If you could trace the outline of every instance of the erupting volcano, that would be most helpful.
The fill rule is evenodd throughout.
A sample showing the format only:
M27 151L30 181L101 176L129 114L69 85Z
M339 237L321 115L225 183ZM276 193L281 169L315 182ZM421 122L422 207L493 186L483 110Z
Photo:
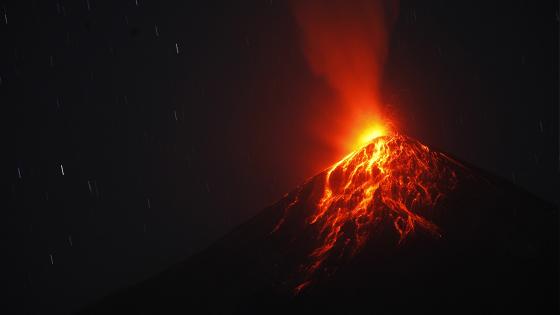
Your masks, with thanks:
M430 148L405 135L393 133L375 139L309 180L199 254L134 287L125 290L85 310L84 314L165 313L202 309L211 314L267 312L290 313L334 311L355 312L374 307L381 312L400 313L474 313L481 310L504 312L520 311L541 313L556 308L557 242L557 213L553 206L536 198L511 184Z

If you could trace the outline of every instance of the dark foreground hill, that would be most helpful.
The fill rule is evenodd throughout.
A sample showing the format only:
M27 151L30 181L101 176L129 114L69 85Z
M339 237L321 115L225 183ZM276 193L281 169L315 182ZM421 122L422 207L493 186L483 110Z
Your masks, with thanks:
M506 181L464 164L404 136L395 135L377 139L311 179L204 251L140 284L119 291L84 309L81 314L202 314L259 313L312 314L329 313L352 314L503 314L558 314L558 209Z

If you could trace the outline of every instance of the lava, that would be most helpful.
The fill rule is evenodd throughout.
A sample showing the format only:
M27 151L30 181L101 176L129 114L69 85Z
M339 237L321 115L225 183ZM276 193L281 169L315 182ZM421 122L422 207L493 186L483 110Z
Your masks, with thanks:
M364 130L357 138L357 140L353 147L355 148L353 149L358 149L371 142L375 139L379 137L383 136L389 133L390 132L386 127L379 124L372 124L372 126Z
M352 257L360 250L377 229L388 222L396 234L399 244L417 229L422 229L435 237L441 237L442 233L436 224L429 219L435 207L448 192L455 188L457 181L457 175L451 165L456 163L444 154L434 151L417 141L397 133L387 135L378 137L333 165L315 178L320 196L311 202L313 206L305 208L305 224L314 231L316 242L308 256L309 261L303 264L304 279L295 289L296 293L310 284L313 276L329 257L338 257L345 253ZM284 216L274 228L273 232L277 232L284 223L289 210L302 201L297 193L295 197L286 208Z

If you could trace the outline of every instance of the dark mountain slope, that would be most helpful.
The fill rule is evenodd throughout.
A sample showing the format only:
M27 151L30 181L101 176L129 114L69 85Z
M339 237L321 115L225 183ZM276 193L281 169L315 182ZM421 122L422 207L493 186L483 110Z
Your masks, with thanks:
M379 138L313 178L224 237L206 250L146 281L116 293L83 310L82 314L93 314L258 313L350 313L385 314L528 313L539 314L558 313L558 212L555 206L538 199L510 183L434 151L414 140L400 135Z

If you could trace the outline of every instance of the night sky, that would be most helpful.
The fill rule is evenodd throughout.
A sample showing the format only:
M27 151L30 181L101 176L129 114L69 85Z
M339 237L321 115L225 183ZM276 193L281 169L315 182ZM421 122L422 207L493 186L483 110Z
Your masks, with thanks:
M63 313L76 310L110 292L137 282L192 255L346 154L318 140L309 130L308 121L323 111L321 99L328 103L334 92L307 64L289 3L280 0L207 2L135 0L119 1L37 1L21 0L0 4L0 103L5 111L9 162L5 164L9 193L7 206L2 207L3 256L6 299L17 313ZM402 132L455 157L510 180L542 198L558 204L558 28L560 17L556 1L509 1L506 7L489 2L401 1L399 15L390 37L389 52L382 80L384 106Z

